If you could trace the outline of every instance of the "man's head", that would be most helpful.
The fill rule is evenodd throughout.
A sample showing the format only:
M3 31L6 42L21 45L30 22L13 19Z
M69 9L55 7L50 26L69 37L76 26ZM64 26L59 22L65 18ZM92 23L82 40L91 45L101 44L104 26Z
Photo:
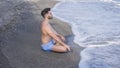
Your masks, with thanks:
M44 18L52 19L53 17L52 18L52 13L50 12L51 10L51 8L46 8L42 10L41 13L41 14L43 17Z

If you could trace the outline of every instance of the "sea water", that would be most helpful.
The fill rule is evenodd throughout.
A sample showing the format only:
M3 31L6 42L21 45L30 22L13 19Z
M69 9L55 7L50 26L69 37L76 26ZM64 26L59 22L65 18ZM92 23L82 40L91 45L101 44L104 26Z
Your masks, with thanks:
M62 2L60 2L54 6L54 7L52 10L54 16L68 23L72 28L72 30L75 36L74 41L76 43L83 47L87 47L80 53L81 59L81 60L79 63L79 68L120 68L120 8L119 3L120 5L120 0L83 0L58 0Z

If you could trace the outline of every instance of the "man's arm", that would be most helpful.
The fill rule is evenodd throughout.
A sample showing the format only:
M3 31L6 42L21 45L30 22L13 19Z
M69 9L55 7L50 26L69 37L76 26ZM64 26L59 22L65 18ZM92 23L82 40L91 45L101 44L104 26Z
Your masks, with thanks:
M62 35L58 34L60 35L56 35L63 41L65 41L65 39Z
M69 46L62 41L53 31L51 31L53 30L48 27L45 28L46 34L47 32L49 36L50 36L58 42L65 47L70 51L71 51Z
M49 35L58 42L63 45L67 45L63 42L62 42L60 38L48 27L46 27L45 30L48 34Z
M64 36L63 36L58 33L52 28L52 29L56 36L57 35L62 41L66 41L65 40Z

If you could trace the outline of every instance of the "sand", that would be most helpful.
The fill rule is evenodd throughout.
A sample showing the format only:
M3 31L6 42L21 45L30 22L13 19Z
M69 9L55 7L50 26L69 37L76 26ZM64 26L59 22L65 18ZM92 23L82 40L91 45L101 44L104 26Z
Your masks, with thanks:
M43 19L40 14L41 10L47 7L51 7L51 8L59 1L49 0L11 0L12 1L8 3L11 3L12 7L8 7L12 10L9 10L9 13L6 13L6 15L10 15L11 12L12 14L9 20L5 25L1 26L0 27L0 68L78 68L78 64L80 60L80 52L84 49L73 42L74 36L71 30L71 27L66 23L56 18L50 21L51 25L54 27L57 32L65 36L67 40L67 44L68 44L71 46L72 52L66 53L62 53L46 52L42 51L40 45L41 45L40 38L41 37L40 24ZM7 0L4 0L4 2L7 2ZM4 10L4 5L3 8ZM6 10L8 10L7 8Z

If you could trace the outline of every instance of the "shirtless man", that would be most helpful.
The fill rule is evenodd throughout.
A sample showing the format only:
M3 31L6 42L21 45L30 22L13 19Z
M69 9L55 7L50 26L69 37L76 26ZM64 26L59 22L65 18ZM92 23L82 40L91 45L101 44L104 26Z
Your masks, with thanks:
M66 44L64 43L65 39L62 35L58 34L52 27L49 22L50 19L52 19L52 15L50 11L52 9L48 8L46 8L41 12L41 16L42 15L44 19L41 24L41 26L42 38L41 36L42 45L41 45L43 50L50 52L50 51L59 52L65 52L70 51L70 47Z

